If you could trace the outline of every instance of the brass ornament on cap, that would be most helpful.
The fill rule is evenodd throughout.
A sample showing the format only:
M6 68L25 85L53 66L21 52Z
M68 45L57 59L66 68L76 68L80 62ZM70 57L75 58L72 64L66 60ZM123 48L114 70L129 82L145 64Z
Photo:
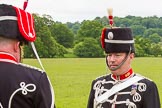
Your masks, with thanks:
M110 32L108 34L108 39L111 40L113 39L113 34L114 33Z

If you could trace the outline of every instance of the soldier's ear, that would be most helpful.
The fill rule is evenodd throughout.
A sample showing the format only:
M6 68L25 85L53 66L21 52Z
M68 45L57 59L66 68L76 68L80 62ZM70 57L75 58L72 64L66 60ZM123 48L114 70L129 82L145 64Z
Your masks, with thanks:
M130 56L131 59L134 59L135 54L133 53L131 53Z
M19 41L15 41L14 46L14 51L16 52L20 52L20 42Z

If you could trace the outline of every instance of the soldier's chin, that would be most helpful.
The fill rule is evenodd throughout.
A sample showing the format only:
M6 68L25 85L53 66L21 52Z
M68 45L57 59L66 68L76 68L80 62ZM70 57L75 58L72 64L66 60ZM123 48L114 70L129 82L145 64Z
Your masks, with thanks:
M118 69L114 68L111 68L110 72L112 73L110 74L117 75L118 75Z
M114 71L118 69L118 66L113 66L108 68L112 71Z
M110 71L115 71L117 69L115 68L110 68Z

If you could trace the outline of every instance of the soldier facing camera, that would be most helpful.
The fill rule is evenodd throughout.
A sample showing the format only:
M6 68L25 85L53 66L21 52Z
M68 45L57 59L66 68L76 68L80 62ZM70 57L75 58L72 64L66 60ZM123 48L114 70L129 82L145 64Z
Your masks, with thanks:
M131 63L134 58L135 53L134 42L131 28L125 28L113 27L113 19L112 15L109 16L110 22L110 28L105 28L102 30L101 41L102 47L104 50L107 56L106 57L106 63L108 68L111 72L110 74L100 77L94 80L93 80L89 97L87 108L160 108L160 101L157 87L155 83L151 80L135 73L131 67Z

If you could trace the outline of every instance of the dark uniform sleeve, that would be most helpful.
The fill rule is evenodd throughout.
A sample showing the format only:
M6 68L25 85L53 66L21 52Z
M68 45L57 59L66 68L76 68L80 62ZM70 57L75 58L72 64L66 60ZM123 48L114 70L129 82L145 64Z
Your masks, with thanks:
M91 85L91 88L88 101L87 108L93 108L94 100L94 92L93 88L95 81L93 81Z
M146 92L144 95L143 108L160 108L160 100L157 87L155 83L151 81L152 82L147 83L147 87Z
M52 94L53 92L53 88L51 88L51 86L46 74L47 73L43 73L40 79L39 86L38 84L36 98L35 99L36 103L35 104L36 108L55 108L53 103L54 101L54 99L52 98L54 98Z

